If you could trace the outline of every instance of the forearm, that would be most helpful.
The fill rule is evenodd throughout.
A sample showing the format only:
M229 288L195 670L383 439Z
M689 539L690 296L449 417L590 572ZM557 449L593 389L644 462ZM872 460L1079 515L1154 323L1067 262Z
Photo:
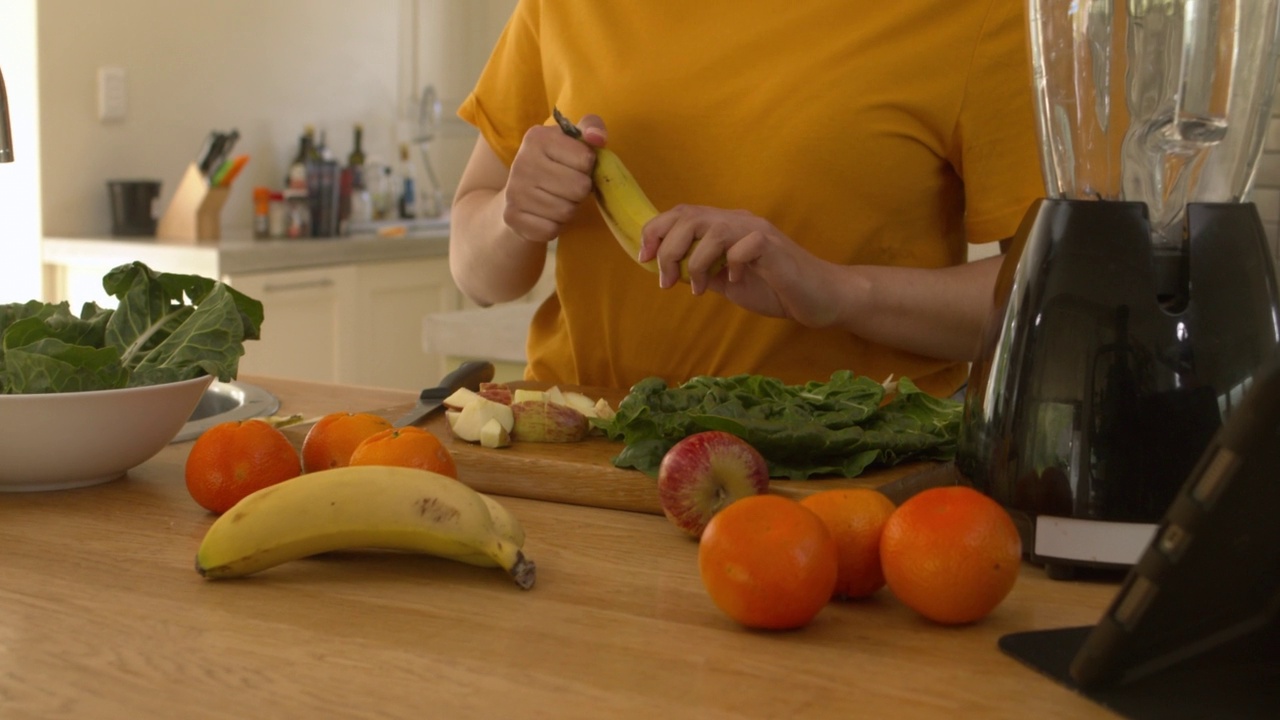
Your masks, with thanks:
M995 281L1003 255L947 268L929 269L883 266L837 266L833 271L843 277L828 287L839 288L847 297L836 299L840 310L837 325L863 338L926 356L967 361L974 360L979 350L982 331L991 309Z
M540 278L546 258L546 244L525 241L508 227L503 218L504 199L501 192L485 188L477 188L457 197L452 208L449 260L454 281L467 298L483 306L515 300L530 291Z

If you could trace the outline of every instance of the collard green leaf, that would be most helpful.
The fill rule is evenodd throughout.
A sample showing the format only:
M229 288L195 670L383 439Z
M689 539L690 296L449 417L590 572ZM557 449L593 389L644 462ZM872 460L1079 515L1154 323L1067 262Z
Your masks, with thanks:
M622 441L625 447L613 463L655 475L665 452L683 437L705 430L721 430L739 436L761 452L770 465L771 476L799 479L821 476L855 477L873 465L890 465L912 459L945 459L954 455L962 406L957 401L929 396L905 378L898 381L896 395L886 404L884 384L848 371L838 371L828 381L789 386L777 379L752 374L721 378L698 376L674 389L658 378L648 378L634 385L612 419L593 421L609 438Z
M67 303L47 304L36 301L0 306L0 393L64 392L159 384L211 374L225 381L235 378L245 339L258 339L263 318L263 304L219 282L198 276L156 272L138 261L114 268L104 277L103 288L119 301L116 308L105 309L88 302L78 317L70 312Z

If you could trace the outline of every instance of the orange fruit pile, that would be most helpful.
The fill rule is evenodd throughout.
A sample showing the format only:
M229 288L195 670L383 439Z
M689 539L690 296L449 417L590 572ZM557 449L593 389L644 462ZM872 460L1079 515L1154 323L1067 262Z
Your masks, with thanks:
M369 413L334 412L320 419L308 432L299 451L279 429L265 421L255 420L224 422L205 431L195 440L187 459L184 472L188 492L198 504L215 513L223 513L252 492L308 473L355 465L407 466L431 471L457 478L457 467L450 451L433 433L418 427L393 428L385 418Z
M196 439L186 460L184 471L186 486L193 499L201 506L215 513L223 513L244 497L259 489L299 476L301 472L300 458L293 446L282 432L268 423L257 420L224 422L209 428Z
M436 472L457 479L458 474L456 464L450 452L435 435L419 427L408 426L383 430L369 437L359 444L351 454L349 462L350 466L375 465L406 466Z
M748 627L777 630L798 628L809 623L832 597L838 574L837 545L820 517L795 501L776 495L747 496L733 502L712 516L700 539L698 559L700 576L713 602L731 618Z
M962 624L974 622L989 614L1010 592L1018 576L1021 560L1021 539L1011 517L996 501L972 488L955 486L930 489L913 496L898 508L885 524L880 547L882 565L889 589L905 604L927 618L943 624Z
M837 543L839 559L839 573L834 595L835 599L860 599L872 595L885 585L880 556L880 537L885 524L895 509L893 502L881 492L868 488L850 488L823 491L804 497L800 503L817 514L824 521Z
M302 448L302 460L304 471L309 472L347 466L352 453L361 442L373 435L392 427L391 423L383 417L369 413L335 412L325 416L315 423L305 437Z
M794 629L808 624L829 601L867 598L885 586L905 605L929 620L948 625L972 623L986 616L1000 604L1013 588L1021 566L1021 539L1007 511L994 500L972 488L957 486L925 490L897 507L883 494L870 488L821 491L796 501L771 493L737 500L713 516L700 540L698 557L700 576L713 603L728 616L747 627L765 629Z

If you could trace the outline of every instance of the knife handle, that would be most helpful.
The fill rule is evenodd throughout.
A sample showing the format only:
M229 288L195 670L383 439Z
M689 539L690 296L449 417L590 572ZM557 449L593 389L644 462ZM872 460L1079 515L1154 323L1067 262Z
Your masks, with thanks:
M491 382L495 375L495 369L492 363L488 361L467 361L446 375L436 387L424 389L419 396L419 400L442 400L457 390L464 387L471 390L478 390L480 383Z

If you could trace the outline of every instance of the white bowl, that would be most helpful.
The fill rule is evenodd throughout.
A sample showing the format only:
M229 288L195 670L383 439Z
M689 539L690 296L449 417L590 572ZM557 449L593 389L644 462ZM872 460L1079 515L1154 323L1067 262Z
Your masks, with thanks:
M182 428L214 377L208 375L184 381L144 387L96 391L37 394L0 395L0 491L25 491L56 490L83 487L115 480L160 452Z

